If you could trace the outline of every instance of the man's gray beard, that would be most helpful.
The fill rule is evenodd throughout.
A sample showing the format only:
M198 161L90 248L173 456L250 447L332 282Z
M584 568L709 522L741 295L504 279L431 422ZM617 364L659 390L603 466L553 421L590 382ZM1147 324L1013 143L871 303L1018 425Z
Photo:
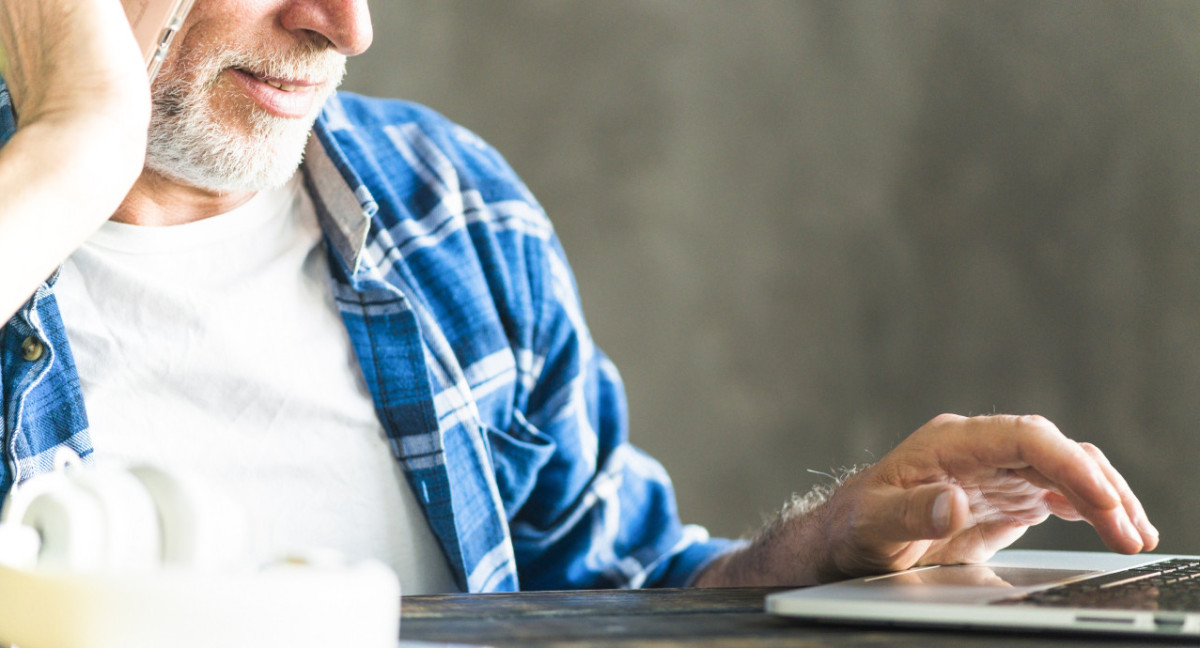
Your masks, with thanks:
M205 61L210 69L188 78L159 78L153 89L153 111L149 130L146 167L156 173L191 186L222 193L238 191L259 191L282 186L291 178L299 166L318 111L306 119L291 119L274 116L255 106L248 107L237 116L249 129L248 136L224 123L215 115L209 100L218 71L225 67L225 57L214 56ZM303 74L290 74L303 64L259 60L243 65L249 69L271 70L274 76L293 78L307 76ZM316 103L321 106L337 83L332 83ZM342 64L332 80L339 82L344 69ZM202 86L196 79L212 79ZM307 63L309 70L315 65Z

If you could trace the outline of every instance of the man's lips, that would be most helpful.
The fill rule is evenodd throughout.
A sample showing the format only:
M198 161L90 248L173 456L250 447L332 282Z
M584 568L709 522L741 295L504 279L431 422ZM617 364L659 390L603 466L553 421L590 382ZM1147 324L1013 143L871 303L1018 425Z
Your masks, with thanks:
M267 111L278 116L288 118L304 118L311 114L319 89L324 83L294 79L283 79L261 76L240 68L229 68L232 79L245 90L248 95Z

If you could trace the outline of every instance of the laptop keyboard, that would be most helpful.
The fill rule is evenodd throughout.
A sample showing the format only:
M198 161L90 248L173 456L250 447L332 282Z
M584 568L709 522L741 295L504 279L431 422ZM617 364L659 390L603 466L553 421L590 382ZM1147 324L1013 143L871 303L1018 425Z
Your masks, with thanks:
M1022 597L994 602L1003 605L1029 605L1079 608L1118 609L1200 612L1200 559L1172 559L1038 591Z

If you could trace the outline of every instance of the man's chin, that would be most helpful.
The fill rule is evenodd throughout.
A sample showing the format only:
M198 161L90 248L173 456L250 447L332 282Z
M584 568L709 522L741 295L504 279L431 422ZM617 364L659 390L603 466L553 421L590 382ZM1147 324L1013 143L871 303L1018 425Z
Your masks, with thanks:
M217 133L211 130L203 137L176 137L152 135L147 154L146 168L170 182L218 194L275 189L287 183L293 176L302 162L304 150L311 132L310 127L301 133L288 133L269 138L246 138Z
M200 175L180 173L176 169L155 167L147 164L143 173L153 175L157 182L185 187L194 193L215 196L222 196L240 193L253 193L275 189L287 184L299 169L299 164L273 175L250 178L232 178L228 177L216 178L210 175Z

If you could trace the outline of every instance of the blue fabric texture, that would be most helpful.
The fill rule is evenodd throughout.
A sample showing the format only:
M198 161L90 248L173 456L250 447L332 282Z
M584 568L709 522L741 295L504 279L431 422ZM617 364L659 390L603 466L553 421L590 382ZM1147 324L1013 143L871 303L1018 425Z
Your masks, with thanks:
M391 446L448 559L460 587L471 592L564 588L681 586L733 543L679 521L671 482L660 464L629 443L624 390L616 368L592 341L582 313L576 285L561 246L543 210L499 154L472 133L423 106L338 93L328 102L314 129L302 168L329 250L333 292ZM52 468L54 449L65 445L86 458L92 453L82 395L50 279L0 331L0 391L4 460L0 470L0 495L15 483ZM0 83L0 138L6 141L15 125ZM28 338L46 350L34 361L21 351Z

